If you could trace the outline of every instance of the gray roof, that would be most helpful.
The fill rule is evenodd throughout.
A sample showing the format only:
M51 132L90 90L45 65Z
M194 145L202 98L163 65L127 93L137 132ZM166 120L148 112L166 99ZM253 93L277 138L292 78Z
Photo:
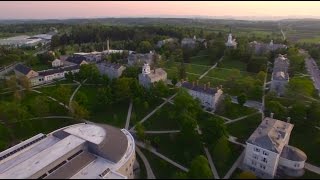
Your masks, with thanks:
M273 75L273 79L276 80L283 80L287 81L289 78L289 74L285 72L281 71L276 71L278 72L275 72L271 75Z
M61 72L75 70L80 68L80 65L72 65L72 66L57 68L59 69L51 69L43 71L40 71L38 72L40 76L46 76L58 73L63 73Z
M25 75L27 75L32 69L24 65L20 64L19 64L15 66L15 70L19 71L20 72Z
M122 65L118 63L103 62L101 63L96 64L98 65L102 65L103 66L104 65L106 67L115 69L119 69Z
M184 82L183 82L181 86L183 87L191 90L200 92L208 94L213 95L217 92L217 89L215 88L204 88L204 84L203 86L199 85L192 85L194 84L186 81Z
M76 55L72 55L74 56L69 56L66 60L66 61L71 62L76 64L80 64L83 62L81 61L86 61L86 58L84 56Z
M281 157L287 159L294 161L306 161L307 157L305 153L299 149L298 148L286 145L286 147L285 145L281 154Z
M291 132L293 127L293 124L292 124L282 121L266 117L257 128L249 138L246 142L260 147L280 154L285 144L284 139L285 135L288 134L290 135Z

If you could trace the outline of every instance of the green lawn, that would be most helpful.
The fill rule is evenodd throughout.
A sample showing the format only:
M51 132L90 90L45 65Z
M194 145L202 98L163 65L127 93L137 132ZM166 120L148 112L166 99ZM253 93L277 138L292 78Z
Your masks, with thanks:
M140 148L144 155L145 155L149 162L153 172L157 179L173 179L175 173L183 172L185 172L180 169L172 165L166 161L156 156L147 150L142 148Z
M208 76L217 78L222 79L228 79L229 75L230 77L231 69L217 68L210 70L207 75ZM252 74L245 72L242 71L239 78L244 78L248 76L252 76Z
M229 142L229 146L231 151L230 156L222 162L217 162L214 157L219 155L212 154L212 152L211 151L211 156L212 158L218 173L221 178L224 177L229 170L240 155L241 153L244 149L242 146L234 144Z
M146 130L177 130L179 129L179 125L177 121L173 120L170 116L172 114L173 106L172 104L167 103L160 109L153 114L150 118L143 123L144 126Z
M239 69L241 71L246 71L247 65L244 63L240 61L234 60L222 60L221 62L221 66L219 67L224 68L233 69L231 68Z
M103 123L109 124L120 128L124 128L126 120L128 110L129 106L129 102L128 101L116 103L111 105L106 106L102 108L102 107L97 108L97 103L100 99L97 99L97 88L98 87L86 85L88 86L81 86L81 87L76 95L75 99L77 99L77 96L79 92L83 93L87 96L88 102L85 106L88 110L90 112L90 116L89 120L94 122Z
M235 119L241 117L257 112L257 110L252 108L247 107L239 105L239 104L232 103L230 106L231 106L231 108L225 112L221 113L217 112L218 115L226 117L230 119Z
M184 148L179 144L178 139L178 135L179 134L176 133L172 134L147 134L145 138L151 140L151 145L156 148L158 152L166 156L176 162L187 168L191 166L191 162L195 157L199 155L203 155L205 156L203 147L201 146L199 147L191 146L187 148Z
M320 43L320 36L314 36L316 37L308 38L299 39L298 42L303 43Z
M137 122L141 121L144 117L150 113L158 106L165 101L160 98L153 101L149 100L150 101L147 101L149 106L146 110L143 105L141 105L133 104L132 113L131 115L130 126L134 126ZM149 121L148 119L147 121Z
M210 67L211 66L207 66L194 64L185 63L186 69L187 72L201 75L202 74L207 71ZM177 69L180 65L180 63L178 62L168 61L164 64L164 68L166 69L170 69L177 70Z
M227 124L227 128L230 135L237 137L239 142L245 143L245 142L250 136L258 126L261 122L261 113L254 115L236 122L229 124Z
M43 87L38 89L36 89L46 95L50 96L58 100L58 101L63 102L63 100L60 96L56 95L56 90L57 90L59 86L58 85L56 86ZM71 92L69 96L68 97L68 101L69 103L69 99L73 92L77 87L76 85L74 86L68 86L71 88Z
M305 125L297 124L296 123L291 133L291 138L290 136L289 144L298 148L304 151L308 158L307 161L308 162L314 165L319 166L320 166L320 158L319 154L320 144L320 130L317 129L313 127L306 122Z
M211 61L209 56L207 55L198 55L190 58L190 62L193 64L205 65L209 66L211 65Z

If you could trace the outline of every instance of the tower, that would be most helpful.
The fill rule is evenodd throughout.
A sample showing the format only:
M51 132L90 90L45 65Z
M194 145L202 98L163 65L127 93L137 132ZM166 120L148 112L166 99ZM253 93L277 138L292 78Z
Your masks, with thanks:
M228 44L232 44L233 42L232 38L232 34L230 33L228 37L228 41L227 42Z
M107 49L109 52L109 39L107 39Z
M148 63L145 63L142 69L142 73L144 76L151 73L150 67Z

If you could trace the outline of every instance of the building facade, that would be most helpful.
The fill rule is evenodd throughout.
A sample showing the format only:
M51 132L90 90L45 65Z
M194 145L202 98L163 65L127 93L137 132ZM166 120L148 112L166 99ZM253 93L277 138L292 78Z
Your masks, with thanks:
M157 82L162 81L166 82L167 80L167 74L162 68L158 68L153 70L151 70L149 65L148 64L144 64L143 69L142 67L142 72L143 73L139 74L139 84L146 88L149 88L153 83Z
M272 114L270 118L266 117L261 123L258 127L249 138L246 142L245 156L243 162L243 166L241 167L245 170L248 170L254 173L261 178L272 178L277 177L284 174L288 176L294 177L298 177L303 175L304 171L304 165L307 157L304 152L303 152L297 148L288 145L292 129L293 129L293 124L275 119L273 119L273 115Z
M144 54L132 52L132 53L128 55L128 65L130 66L134 66L134 65L138 66L142 66L142 65L147 63L148 64L153 64L153 61L156 55L157 56L160 58L161 57L154 52L150 51L151 52L147 53Z
M287 47L286 45L282 44L274 44L272 39L269 44L267 43L263 43L254 41L249 43L250 48L254 50L252 51L256 54L260 54L267 53L271 51L275 51L279 49L286 49Z
M55 67L53 68L63 66L63 62L59 59L54 59L56 60L52 61L52 67Z
M135 143L133 138L127 130L123 129L119 129L105 124L82 123L76 124L59 129L47 135L41 133L22 142L0 153L0 179L37 179L105 179L134 179L133 169L133 165L135 161Z
M108 76L110 80L111 79L118 78L122 75L123 71L127 68L126 67L119 64L113 63L109 63L103 62L101 63L97 63L96 65L99 70L100 74L104 74Z
M279 55L278 58L275 59L274 64L273 71L272 75L271 82L270 90L276 92L278 96L280 96L284 95L286 88L287 85L289 81L289 76L288 72L289 66L289 59L287 58L283 55Z
M222 89L220 88L211 88L209 83L202 86L197 83L193 82L192 83L190 82L184 81L183 83L182 81L181 87L185 88L192 97L200 100L202 106L203 106L210 109L210 110L215 111L222 95L223 93Z

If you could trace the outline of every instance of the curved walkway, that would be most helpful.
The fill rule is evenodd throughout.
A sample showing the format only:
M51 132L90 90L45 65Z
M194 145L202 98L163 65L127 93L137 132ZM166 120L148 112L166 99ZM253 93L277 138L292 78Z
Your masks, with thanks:
M147 159L138 147L137 145L135 148L135 149L137 153L141 158L145 166L147 174L147 179L156 179L151 167Z
M69 100L69 108L71 108L71 103L75 95L79 89L82 85L82 83L79 83L79 85L74 91ZM88 80L86 79L82 82L84 83Z
M125 127L125 129L128 129L129 127L130 121L132 110L133 103L131 100L130 103L127 116Z

